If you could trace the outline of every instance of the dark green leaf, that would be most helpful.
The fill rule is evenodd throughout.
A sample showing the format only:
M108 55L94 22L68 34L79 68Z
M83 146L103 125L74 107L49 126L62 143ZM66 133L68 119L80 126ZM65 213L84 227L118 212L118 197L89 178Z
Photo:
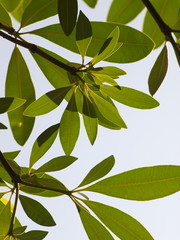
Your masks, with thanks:
M113 167L115 162L114 156L112 154L111 156L105 159L99 163L94 167L93 167L81 183L78 187L78 188L88 184L99 179L103 177L110 172L110 171Z
M63 149L66 155L70 155L73 150L79 135L80 125L80 120L79 115L77 109L75 98L75 95L73 94L71 99L68 104L62 116L60 123L60 130L59 128L60 139Z
M104 85L102 85L100 89L110 97L119 102L128 106L141 109L151 109L157 107L159 104L155 99L148 95L144 93L137 90L125 87L120 87L120 88L112 86Z
M6 186L6 184L0 177L0 186Z
M132 20L141 12L144 7L144 6L141 0L113 0L113 1L109 10L107 21L111 22L115 22L119 23L126 24Z
M7 112L8 112L12 111L16 109L25 103L27 101L24 99L9 97L5 97L7 98L0 98L0 114Z
M80 208L79 214L83 225L86 232L88 236L89 240L112 240L114 239L106 228L95 218L89 213L82 208Z
M63 169L67 167L73 163L77 160L77 158L72 156L61 156L59 157L53 158L53 159L47 162L35 171L36 173L39 172L47 172L58 171Z
M30 167L31 167L45 154L52 145L56 138L59 127L59 124L55 124L48 128L42 133L39 136L36 140L33 145L31 154L30 159Z
M62 28L64 32L67 36L70 35L74 28L76 23L78 8L78 4L77 0L58 0L58 12L59 18Z
M35 100L35 92L27 66L20 52L16 46L15 48L11 57L11 58L8 69L6 83L6 97L15 97L27 100L25 104L15 110L8 113L11 128L15 139L18 143L18 144L23 145L27 140L32 130L34 123L34 118L30 118L22 115L24 111L29 105L29 104Z
M49 92L48 92L35 101L24 111L24 115L32 117L35 116L37 116L45 114L53 110L57 107L58 107L65 97L68 92L72 87L73 86L67 86L69 87L65 87L53 90Z
M33 54L32 52L32 55L41 70L46 77L48 81L52 84L55 89L65 87L70 85L69 77L68 76L67 71L66 71L58 66L57 66L46 59L37 54ZM48 49L41 48L43 51L60 61L66 64L68 64L68 61L56 54L47 50Z
M121 126L123 128L127 128L126 125L123 120L120 116L117 109L111 104L107 101L92 91L89 92L96 106L100 112L103 116L105 118L109 121L116 125Z
M92 32L91 23L90 23L88 18L84 15L82 11L80 11L80 12L77 23L76 28L76 43L79 49L79 51L82 57L83 60L85 56L89 45L91 41L92 37Z
M10 200L6 205L5 204L1 210L0 208L0 238L6 235L8 232L10 226L11 218L10 202Z
M98 0L83 0L89 7L94 8L96 5Z
M11 152L3 152L3 155L6 159L13 160L17 157L20 152L21 151L15 151Z
M87 56L94 57L102 46L104 42L107 38L107 33L112 32L115 27L118 26L120 30L120 38L118 43L123 43L122 47L115 53L109 58L105 61L120 63L127 63L137 61L145 57L153 50L154 44L150 38L146 35L139 31L130 27L124 25L112 23L98 22L91 22L93 37L90 45L87 52ZM62 30L60 29L58 24L53 25L49 26L29 32L30 33L38 35L55 43L74 52L78 53L78 50L74 40L75 36L75 32L68 37L64 35Z
M24 226L20 227L13 229L13 235L14 235L18 236L23 234L25 231L27 227L28 226Z
M20 175L21 171L21 169L19 165L14 161L9 159L6 159L7 162L14 172L18 175Z
M10 16L8 14L2 5L0 5L0 22L5 25L9 27L12 27L12 24Z
M84 96L83 107L83 118L84 124L89 140L92 143L90 144L94 144L97 135L98 127L98 123L96 113L92 103L90 102L88 98Z
M0 0L0 2L8 12L12 12L17 6L21 0L12 0L14 1L6 0Z
M86 188L86 191L92 191L119 198L142 201L155 199L164 197L174 193L180 190L180 166L170 165L161 165L159 166L145 167L132 170L107 178L98 182L93 185Z
M124 240L153 240L153 239L149 232L135 219L129 215L125 213L120 210L115 208L101 203L89 201L83 201L97 216L119 239Z
M151 70L148 81L149 89L151 95L154 95L162 83L166 75L167 70L168 66L168 62L167 49L166 44L160 53L155 63L154 64L153 68Z
M23 234L23 235L18 236L18 239L27 240L33 240L31 239L36 240L41 240L45 238L48 233L49 232L44 231L36 230L35 231L31 231Z
M7 129L7 127L5 125L0 122L0 129Z
M49 212L48 212L46 208L43 207L40 203L35 200L25 196L21 195L20 194L19 198L22 206L25 212L30 219L39 224L45 226L55 226L56 224L53 219Z
M26 9L22 17L21 26L22 27L29 25L36 22L40 21L57 14L57 0L41 0L35 1L37 0L32 0Z

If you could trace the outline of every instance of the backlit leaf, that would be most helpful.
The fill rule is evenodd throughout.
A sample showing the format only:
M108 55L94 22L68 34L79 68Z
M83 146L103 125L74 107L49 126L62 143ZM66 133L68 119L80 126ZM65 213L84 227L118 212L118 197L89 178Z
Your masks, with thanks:
M8 112L12 111L16 109L25 103L27 101L24 99L9 97L5 97L7 98L0 98L0 114L7 112Z
M67 167L73 163L77 160L77 158L72 156L61 156L59 157L53 158L53 159L47 162L35 171L36 173L39 172L47 172L58 171L63 169Z
M154 95L162 83L166 75L167 70L168 66L168 59L167 52L167 48L165 45L164 47L160 53L155 63L154 64L153 68L151 70L148 81L149 89L151 95Z
M11 218L10 202L9 201L6 205L5 204L1 210L0 208L0 237L5 236L8 232L10 226Z
M6 97L15 97L27 100L25 104L24 104L20 107L8 113L9 120L13 135L18 144L23 145L27 140L32 130L34 123L34 118L30 118L26 116L23 115L24 110L29 106L29 104L35 100L35 92L27 66L20 52L17 47L15 47L9 64L6 81Z
M32 149L30 159L30 167L31 167L45 154L52 145L56 138L59 127L59 124L55 124L48 128L38 136L38 137L34 143Z
M21 195L20 194L19 198L22 206L25 212L30 219L39 224L45 226L55 226L56 224L53 219L49 212L48 212L46 208L37 201L28 197Z
M98 0L83 0L89 7L94 8L96 5Z
M17 6L21 0L12 0L14 1L6 0L0 0L0 2L8 12L12 12Z
M23 234L25 231L27 227L28 226L21 226L23 227L14 228L13 231L13 235L18 235L16 236Z
M141 0L113 0L108 14L107 21L111 22L115 22L119 23L126 24L132 20L141 12L144 7L144 6Z
M112 66L105 66L107 67L103 67L95 68L92 70L91 71L93 74L94 72L99 74L108 75L113 78L117 78L121 75L125 75L126 73L125 71L116 67Z
M18 235L18 239L27 240L33 240L31 239L36 240L41 240L45 238L48 233L49 232L37 230L33 230L35 231L30 231L19 236Z
M89 213L82 208L80 208L79 214L84 228L88 236L89 240L104 240L102 239L110 240L114 240L114 239L106 228L95 218Z
M91 23L90 23L88 18L86 17L82 11L80 11L80 12L77 23L76 28L76 43L78 47L80 53L82 57L83 60L85 56L89 45L91 41L92 37L92 32Z
M95 83L97 79L101 84L100 85L105 82L106 83L111 84L109 85L117 86L118 84L111 76L103 74L93 73L93 75L92 75L95 81Z
M137 200L142 201L155 199L164 197L174 193L180 190L180 166L170 165L161 165L159 166L145 167L132 170L122 173L113 176L100 181L91 186L87 187L85 191L90 191L97 192L114 197L132 200Z
M68 92L72 87L73 86L67 86L69 87L64 87L50 91L43 95L38 99L31 104L30 105L24 112L24 115L32 117L35 116L37 116L45 114L53 110L57 107L58 107L65 97Z
M6 11L2 5L0 5L0 22L5 25L9 27L12 27L12 24L11 19L9 15Z
M105 85L101 85L101 90L107 94L108 96L121 103L131 107L142 109L149 109L157 107L159 104L155 99L148 95L144 93L137 90L125 87L120 87L120 89L117 87Z
M78 187L78 188L88 184L99 179L103 177L110 172L110 171L113 167L115 162L114 156L112 155L110 156L99 163L94 167L93 167L81 183Z
M32 0L21 0L19 4L17 6L11 13L14 18L19 22L21 22L22 17L25 10Z
M83 201L97 216L119 239L124 240L153 240L153 238L147 230L143 227L141 223L140 223L135 219L134 218L118 209L115 208L101 203L89 201Z
M154 44L148 36L137 30L127 26L120 24L116 23L95 22L91 22L92 30L93 34L91 44L90 44L87 52L87 56L94 57L102 46L104 42L107 38L107 33L112 32L115 27L118 26L120 30L120 38L117 43L124 43L119 50L106 60L106 61L110 62L123 63L127 63L137 61L145 57L153 50ZM54 25L48 26L46 27L29 32L29 33L38 35L55 43L74 52L78 53L78 49L74 40L75 36L75 31L68 37L64 34L62 30L59 26L59 23Z
M79 135L80 125L80 120L79 115L77 109L75 98L74 94L73 94L62 116L60 123L60 130L59 128L60 139L63 149L66 155L70 155L73 150Z
M3 155L6 159L13 160L17 157L20 152L21 151L15 151L11 152L3 152Z
M70 35L74 28L76 23L78 8L78 4L77 0L58 0L58 12L59 18L62 28L64 32L67 36Z

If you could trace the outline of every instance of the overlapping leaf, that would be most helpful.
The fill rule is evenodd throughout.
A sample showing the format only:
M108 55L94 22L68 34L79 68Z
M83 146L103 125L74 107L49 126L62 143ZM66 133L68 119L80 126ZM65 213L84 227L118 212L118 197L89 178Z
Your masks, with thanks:
M0 114L7 112L8 112L12 111L16 109L25 103L27 101L24 99L9 97L5 97L7 98L0 98Z
M0 122L0 129L7 129L7 128L4 124Z
M21 0L17 6L11 13L11 14L17 21L21 22L21 20L25 10L32 0Z
M98 0L83 0L89 7L94 8L96 5Z
M120 63L127 63L137 61L145 57L150 53L154 46L154 44L151 39L141 32L137 30L127 26L119 24L99 22L91 22L92 29L93 35L92 40L87 52L87 56L94 57L102 46L104 42L107 38L107 33L111 33L116 26L118 26L120 30L121 34L118 43L123 43L122 47L114 54L109 58L105 61ZM60 29L58 24L53 25L49 26L29 32L31 34L38 35L55 43L74 52L78 53L78 49L74 40L75 32L74 32L68 37L63 33L62 29Z
M5 25L9 27L12 27L12 24L11 19L9 15L2 5L0 3L0 22Z
M119 174L113 176L100 181L86 188L85 190L88 191L98 192L107 195L119 198L142 201L155 199L164 197L174 193L180 190L180 166L170 165L159 166L145 167L132 170Z
M21 235L18 236L18 239L27 240L33 240L31 239L36 240L41 240L45 238L47 236L48 232L44 231L36 230L32 231L30 231Z
M103 75L107 75L115 79L116 78L117 78L122 75L125 75L126 73L125 71L119 68L112 66L107 66L105 67L101 67L92 69L90 72L93 73L101 74Z
M147 230L135 219L134 218L118 209L115 208L101 203L89 201L83 201L97 216L117 237L122 240L145 240L143 239L149 240L153 240L153 238Z
M7 204L3 206L4 207L0 209L0 237L2 240L2 237L6 236L6 235L8 232L10 225L11 219L11 215L10 202L7 203Z
M20 107L8 113L9 120L13 135L18 144L23 145L27 140L32 130L34 123L34 118L30 118L23 115L24 110L29 106L29 104L35 100L35 92L27 66L20 52L17 47L15 47L9 64L6 81L6 97L13 97L22 99L26 99L26 103L24 104Z

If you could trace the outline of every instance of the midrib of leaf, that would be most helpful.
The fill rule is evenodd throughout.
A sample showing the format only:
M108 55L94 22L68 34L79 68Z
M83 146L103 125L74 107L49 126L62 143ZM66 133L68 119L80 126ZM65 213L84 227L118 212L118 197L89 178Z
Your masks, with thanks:
M166 57L167 53L166 55L167 51L167 50L165 47L164 51L163 58L161 63L160 70L158 74L158 79L160 77L164 64Z
M45 4L35 12L33 13L35 14L30 15L32 16L25 21L27 22L24 22L23 26L27 26L28 22L42 10L52 3L54 0L49 1L51 0L47 1L47 4Z
M113 222L124 229L134 237L138 240L145 240L141 238L136 234L128 228L119 222L110 215L105 212L101 209L100 209L96 206L93 205L95 204L90 203L95 207L93 208L95 208L100 212L106 216L110 219L113 221L111 222Z
M16 50L15 48L16 54L15 52L17 61L16 64L17 72L18 82L19 88L18 86L19 90L18 88L19 95L22 99L23 98L22 93L22 87L21 89L22 83L21 79L20 66L20 58L19 60L20 55L16 53L19 53L18 52L17 48Z

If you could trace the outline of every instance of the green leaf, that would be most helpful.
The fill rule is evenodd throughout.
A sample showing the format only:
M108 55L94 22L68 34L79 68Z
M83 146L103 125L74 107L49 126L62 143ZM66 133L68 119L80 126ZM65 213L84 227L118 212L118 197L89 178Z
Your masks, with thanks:
M20 227L13 229L13 235L14 235L18 236L23 234L25 231L27 227L28 226L24 226Z
M18 175L20 175L21 171L21 169L19 165L14 161L10 159L6 159L7 162L13 171Z
M98 0L83 0L89 7L94 8L96 5Z
M89 213L82 208L80 208L79 214L84 228L88 236L89 240L104 240L102 239L110 240L114 240L114 239L106 228L95 218Z
M21 151L15 151L11 152L3 152L3 155L6 159L13 160L17 157L20 152Z
M78 4L77 0L58 0L58 12L59 18L62 28L64 32L67 36L70 35L74 28L76 23L78 8Z
M35 172L37 173L38 172L47 172L58 171L63 169L67 167L73 163L77 160L77 158L72 156L62 156L54 158L53 159L47 162L36 170Z
M25 212L30 219L39 224L45 226L55 226L56 224L53 219L49 212L48 213L47 209L38 202L35 200L25 196L21 195L20 194L19 198L22 206Z
M17 6L21 0L14 0L12 1L8 0L10 1L6 0L0 0L0 2L8 12L12 12Z
M66 71L58 66L57 66L46 59L37 54L33 54L32 52L32 55L39 67L45 76L46 76L47 80L51 83L54 88L60 88L65 87L70 85L70 81L68 76L67 71ZM41 48L42 50L51 56L62 62L66 64L69 62L60 56L52 52L47 50L48 49Z
M5 25L9 27L12 27L12 24L11 19L9 15L2 5L0 5L0 22Z
M80 53L82 57L83 60L85 56L89 45L92 39L92 32L91 23L90 23L88 18L86 17L82 11L80 11L80 12L77 23L76 28L76 43L78 47Z
M5 182L0 178L0 186L7 186Z
M11 97L7 97L5 98L0 98L0 114L7 112L13 111L14 110L23 105L26 101L25 99L15 98Z
M168 66L168 62L167 49L166 44L160 53L155 63L154 64L153 68L151 70L148 81L149 89L151 95L154 95L159 88L163 81L166 75Z
M32 117L42 115L47 113L53 110L57 107L58 107L65 97L68 92L72 87L73 86L67 86L69 87L64 87L50 91L43 95L38 99L31 104L30 105L24 112L24 115Z
M151 109L157 107L159 104L155 99L148 95L144 93L137 90L125 87L120 87L120 89L117 87L105 85L102 85L100 88L102 92L106 93L108 96L121 103L130 107L132 107L142 109Z
M52 145L56 138L59 127L59 124L55 124L48 128L38 136L38 137L34 143L32 149L30 159L30 167L31 167L45 154Z
M6 97L15 97L27 100L25 104L24 104L20 107L8 113L9 120L13 135L18 144L23 145L24 145L28 138L32 130L34 123L34 118L30 118L22 115L24 111L29 105L29 104L35 100L35 92L33 84L30 76L29 71L23 57L17 47L15 47L9 64L6 81Z
M101 203L90 201L83 201L97 216L119 239L124 240L153 240L153 238L147 230L143 227L141 223L140 223L135 219L134 218L118 209L115 208Z
M107 21L112 22L116 22L124 24L126 24L132 20L143 10L144 6L141 0L113 0L113 1L110 7L107 19Z
M26 9L22 17L21 26L22 27L24 27L33 23L40 21L57 14L57 0L41 0L35 1L37 0L32 0Z
M18 239L27 240L33 240L31 239L36 240L41 240L45 238L48 233L49 232L44 231L37 230L33 231L30 231L26 233L25 233L22 235L18 236Z
M116 47L117 43L118 43L120 31L119 33L119 28L117 25L107 38L103 44L99 52L90 62L94 65L103 60L107 58L112 55L113 52Z
M126 125L123 120L119 114L117 109L110 103L92 91L89 91L90 96L92 97L93 101L100 112L104 118L105 118L109 121L115 124L116 125L121 126L121 128L127 128Z
M11 14L17 21L21 22L22 17L25 10L32 0L21 0L17 6L11 13Z
M10 202L10 200L6 205L5 204L1 210L0 208L0 227L1 231L0 232L0 237L5 236L8 232L10 226L11 218Z
M155 1L157 0L152 0L151 2L153 6L154 6L156 10L160 15L164 22L168 24L169 27L171 27L176 23L178 16L180 7L180 3L179 0L170 0L172 1L166 0L161 0ZM155 47L157 48L158 47L165 41L165 37L163 33L161 31L156 22L152 17L150 13L147 11L144 21L143 31L150 37L152 38L156 45Z
M87 187L85 191L89 191L98 192L107 195L119 198L142 201L155 199L164 197L174 193L180 190L180 166L170 165L161 165L159 166L145 167L132 170L122 173L113 176L100 181L91 186Z
M84 124L89 140L93 146L97 135L98 127L98 123L96 113L93 105L89 100L88 98L84 96L83 107L83 118Z
M110 172L114 165L115 161L114 156L112 155L110 156L99 163L94 167L93 167L81 183L78 187L78 188L93 182L103 177Z
M93 33L92 40L87 52L87 56L94 57L102 46L104 42L107 38L107 33L111 32L117 25L119 28L121 33L118 43L123 43L120 49L109 58L105 60L109 62L120 63L127 63L137 61L145 57L153 50L154 44L150 38L146 35L139 31L133 28L123 25L115 23L95 22L91 22L92 30ZM78 49L74 40L75 36L75 31L69 37L65 36L62 30L57 23L54 25L48 26L46 27L29 32L29 33L38 35L46 39L50 40L50 41L70 50L71 51L78 53Z
M95 68L91 70L92 73L96 73L106 75L108 75L113 78L117 78L121 75L125 75L126 73L125 71L116 67L112 66L108 66L104 67L101 67Z
M5 125L0 122L0 129L7 129L7 127Z
M108 75L96 73L93 73L92 76L94 79L96 83L97 79L100 83L99 85L103 85L101 84L104 83L104 82L114 86L117 86L118 84L113 78Z
M73 150L79 135L80 125L80 120L79 115L77 109L75 98L75 95L73 94L62 116L60 123L60 130L59 128L60 139L63 149L66 155L70 155Z

